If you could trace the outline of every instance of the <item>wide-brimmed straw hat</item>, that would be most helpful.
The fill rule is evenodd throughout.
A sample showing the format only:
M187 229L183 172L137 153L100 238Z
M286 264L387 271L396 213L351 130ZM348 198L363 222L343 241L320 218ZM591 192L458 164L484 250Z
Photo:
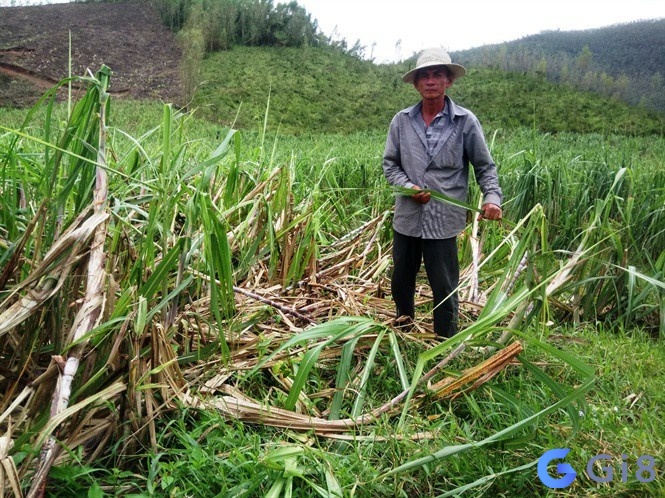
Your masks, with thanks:
M414 83L416 73L420 69L432 66L446 66L452 73L455 79L463 76L466 74L466 70L463 66L451 62L451 58L447 52L440 48L432 48L426 49L418 56L416 67L404 74L402 78L405 83Z

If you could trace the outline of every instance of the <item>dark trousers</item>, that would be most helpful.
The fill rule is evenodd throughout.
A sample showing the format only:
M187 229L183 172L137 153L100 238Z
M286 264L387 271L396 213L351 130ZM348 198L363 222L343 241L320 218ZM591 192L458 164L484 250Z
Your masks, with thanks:
M456 238L442 239L424 239L406 236L394 231L393 250L393 262L394 266L391 283L391 289L398 317L405 315L415 319L415 291L417 274L421 266L421 262L424 261L427 277L433 293L433 300L434 310L433 314L434 330L437 335L444 337L450 337L457 333L458 298L456 290L459 283L459 267Z

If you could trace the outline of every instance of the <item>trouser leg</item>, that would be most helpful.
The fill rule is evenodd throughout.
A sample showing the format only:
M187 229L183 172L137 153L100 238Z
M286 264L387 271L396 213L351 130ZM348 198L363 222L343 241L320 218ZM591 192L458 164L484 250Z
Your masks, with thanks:
M437 336L450 337L457 333L458 297L456 289L459 283L459 267L456 237L447 239L431 240L423 240L422 249L423 258L429 282L432 289L434 310L433 315L434 329Z
M394 231L393 248L393 271L391 281L391 288L392 296L396 306L396 313L397 317L404 316L415 317L415 295L416 277L420 268L422 256L421 243L421 239L404 235Z

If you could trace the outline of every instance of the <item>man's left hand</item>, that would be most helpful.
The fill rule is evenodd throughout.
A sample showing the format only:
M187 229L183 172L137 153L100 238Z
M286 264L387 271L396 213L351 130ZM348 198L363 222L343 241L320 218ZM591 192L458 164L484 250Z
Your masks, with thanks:
M487 203L482 206L482 213L478 215L478 220L486 219L487 220L498 220L502 219L502 210L500 206L491 203Z

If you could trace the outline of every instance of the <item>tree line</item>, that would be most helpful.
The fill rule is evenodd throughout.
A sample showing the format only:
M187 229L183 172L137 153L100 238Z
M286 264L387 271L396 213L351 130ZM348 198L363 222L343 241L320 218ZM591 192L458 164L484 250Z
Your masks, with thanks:
M229 49L236 45L247 46L274 46L297 47L311 46L336 48L351 55L363 57L364 48L358 41L350 47L345 40L334 40L320 31L316 19L295 1L275 5L273 0L150 0L164 23L174 32L187 31L201 37L204 51L209 52Z
M521 72L545 78L550 82L568 84L575 88L596 93L634 105L661 112L665 110L665 85L662 70L665 65L665 19L641 21L590 30L564 32L551 31L529 36L513 42L485 46L455 53L457 59L471 66L491 67L512 72Z

